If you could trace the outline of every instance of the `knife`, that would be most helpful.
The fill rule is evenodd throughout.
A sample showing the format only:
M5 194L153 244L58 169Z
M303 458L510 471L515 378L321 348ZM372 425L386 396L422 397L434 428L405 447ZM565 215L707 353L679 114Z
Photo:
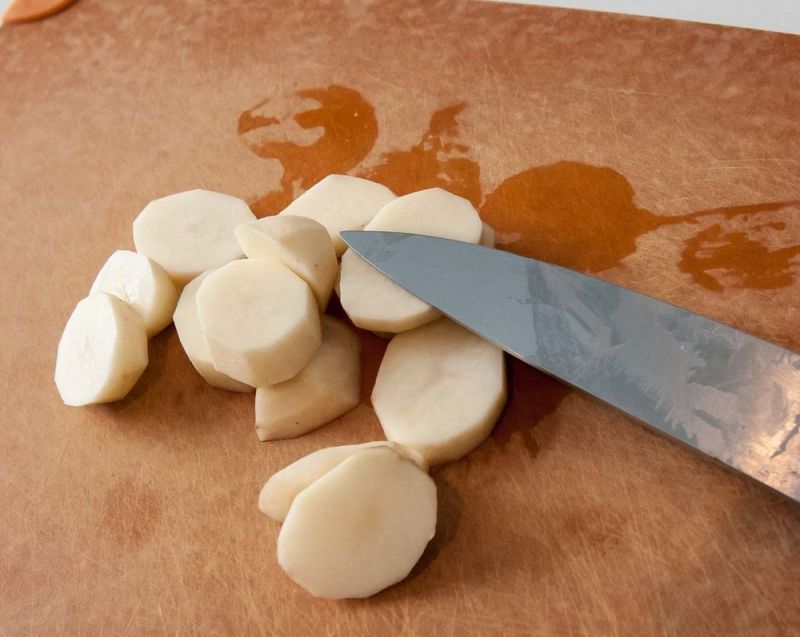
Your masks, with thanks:
M451 240L406 233L347 231L340 235L351 249L403 288L442 311L445 315L528 364L598 398L662 432L798 501L800 496L800 355L731 327L648 296L554 265L502 251Z

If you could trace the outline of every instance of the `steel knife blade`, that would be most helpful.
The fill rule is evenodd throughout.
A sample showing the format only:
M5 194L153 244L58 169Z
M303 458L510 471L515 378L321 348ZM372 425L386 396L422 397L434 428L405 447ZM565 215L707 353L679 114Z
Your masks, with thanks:
M561 267L502 251L446 239L404 233L349 231L340 234L349 247L399 285L524 362L598 398L616 408L796 500L800 498L800 355L734 328L648 296Z

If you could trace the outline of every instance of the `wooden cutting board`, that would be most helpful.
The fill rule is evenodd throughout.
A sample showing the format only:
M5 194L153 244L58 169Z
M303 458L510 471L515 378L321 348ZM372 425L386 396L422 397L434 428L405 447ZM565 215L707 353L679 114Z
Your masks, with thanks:
M259 444L254 436L252 397L212 390L192 370L171 327L150 343L150 367L128 398L117 404L75 410L61 405L52 381L56 345L64 322L110 251L132 247L131 220L151 198L197 186L245 197L259 214L272 213L328 172L348 172L382 181L400 193L438 185L470 198L498 231L503 248L556 262L679 304L793 349L800 349L800 37L595 13L473 2L208 2L83 0L48 21L0 29L0 334L0 502L0 635L251 635L451 635L784 635L800 633L800 508L589 398L510 360L511 400L492 438L464 460L434 469L441 504L437 535L409 580L367 601L329 602L310 597L282 574L274 557L278 527L257 512L256 497L264 478L290 461L319 447L378 438L381 430L367 399L385 342L364 333L364 401L341 420L301 439Z

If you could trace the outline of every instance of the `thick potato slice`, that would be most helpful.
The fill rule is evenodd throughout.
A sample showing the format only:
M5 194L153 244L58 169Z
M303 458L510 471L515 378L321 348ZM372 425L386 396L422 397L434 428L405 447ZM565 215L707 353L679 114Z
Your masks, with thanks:
M257 389L255 401L256 432L259 440L264 441L298 436L324 425L355 407L359 403L361 383L360 341L354 331L342 322L332 317L323 315L321 319L322 343L307 365L294 377L286 381Z
M479 242L482 231L482 223L475 209L468 200L440 188L431 188L399 197L384 206L366 226L364 230L391 232L404 232L452 239L475 244Z
M365 449L376 447L387 446L415 462L422 470L427 471L428 467L423 458L415 452L390 441L375 441L359 444L347 445L323 448L311 453L288 465L271 476L264 485L259 495L258 505L261 512L276 521L283 522L295 497L304 489L346 459Z
M242 249L248 258L277 260L301 277L311 288L322 312L327 305L333 286L334 280L338 274L338 264L333 244L325 227L311 218L291 215L282 215L263 218L237 227L235 231L235 235Z
M291 579L315 596L334 599L368 597L405 578L418 560L435 532L437 505L435 484L429 476L412 462L388 447L363 450L340 463L299 493L292 503L279 535L277 551L279 564Z
M379 369L372 395L372 403L387 438L416 450L432 465L457 459L465 455L487 438L505 404L506 396L506 380L503 353L500 349L445 317L435 322L395 336L388 345Z
M383 185L364 179L345 175L333 174L326 177L302 194L280 213L280 215L294 215L312 218L322 224L328 231L338 257L345 251L347 246L339 236L340 231L363 229L383 206L395 198L394 193Z
M437 318L441 314L428 304L414 296L376 270L353 251L349 250L342 255L339 296L343 307L354 324L362 328L380 332L399 332L411 329ZM385 205L365 229L372 231L391 231L430 235L478 244L482 233L482 224L477 213L468 200L438 188L432 188L400 197Z
M244 392L253 391L253 387L234 379L215 369L211 357L211 352L201 331L196 302L196 295L203 281L212 271L208 271L197 277L184 287L180 295L174 314L173 319L179 339L192 365L197 371L211 386L229 391Z
M64 403L73 406L110 402L124 397L136 382L148 364L147 335L143 321L134 309L117 297L104 293L95 293L80 301L67 321L58 346L55 373L55 384Z
M151 259L144 255L125 250L118 250L111 255L99 271L90 289L90 293L103 292L110 294L129 304L143 319L148 336L153 336L165 328L172 320L178 297L177 289L166 271Z
M294 377L309 362L321 343L321 333L318 306L308 285L288 268L274 261L258 259L236 260L209 274L200 285L196 298L200 327L209 348L215 369L241 382L257 387L261 387L282 382Z
M137 252L148 256L164 268L176 284L183 285L207 270L216 268L243 255L233 231L240 224L255 220L255 216L245 202L230 195L198 189L174 194L150 202L139 214L133 222L133 235Z
M440 312L425 302L419 299L388 278L353 251L349 250L342 255L339 285L339 296L342 306L353 323L361 328L386 335L404 331L433 320L440 316Z

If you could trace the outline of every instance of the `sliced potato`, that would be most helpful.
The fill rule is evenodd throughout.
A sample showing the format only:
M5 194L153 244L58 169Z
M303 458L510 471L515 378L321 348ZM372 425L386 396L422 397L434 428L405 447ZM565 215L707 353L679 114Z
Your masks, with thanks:
M494 248L496 244L496 232L488 223L482 222L482 230L481 237L479 243L485 247Z
M203 280L197 293L196 300L201 331L208 345L215 369L241 382L260 388L293 378L309 361L322 342L318 306L308 285L288 268L274 261L258 259L234 260L211 273Z
M126 250L118 250L111 255L99 271L90 289L90 293L103 292L110 294L129 304L143 319L148 336L153 336L165 328L172 320L178 297L177 289L167 273L163 268L147 256Z
M326 424L355 407L359 403L361 386L360 339L345 323L324 314L321 318L322 343L305 367L293 378L278 384L257 388L255 402L256 432L259 441L296 437Z
M429 476L412 462L388 447L363 450L340 463L299 493L292 503L278 537L278 562L289 577L314 596L333 599L368 597L405 578L418 560L435 532L437 505L435 484Z
M353 323L361 328L386 335L404 331L433 320L440 316L440 312L425 302L419 299L388 278L352 250L348 250L341 257L341 275L339 281L339 297L343 308Z
M346 245L339 236L340 231L363 229L383 206L395 198L394 193L383 185L368 180L346 175L333 174L326 177L302 194L280 213L280 215L295 215L312 218L327 228L338 257L345 251Z
M211 386L229 391L244 392L253 391L253 387L234 379L215 369L211 357L211 352L201 331L196 302L196 295L203 281L212 271L208 271L197 277L184 287L180 295L173 318L178 337L192 365L198 372Z
M392 232L404 232L452 239L475 244L479 242L482 231L482 223L475 209L468 200L440 188L431 188L399 197L384 206L366 226L364 230Z
M372 403L387 438L416 450L432 465L457 459L465 455L487 438L505 404L506 396L506 380L503 351L445 317L432 323L395 336L388 345L379 369L372 395Z
M255 220L255 216L245 202L233 196L207 190L192 190L167 196L150 202L139 214L133 222L133 235L137 252L148 256L164 268L176 284L183 285L203 272L220 266L243 255L233 231L240 224Z
M301 277L311 288L322 312L327 305L333 286L334 280L338 274L338 264L333 244L325 227L311 218L291 215L283 215L262 218L235 228L235 235L242 249L248 258L277 260Z
M375 441L366 443L323 448L311 453L288 465L271 476L264 485L260 493L258 506L262 513L276 521L283 522L295 497L304 489L347 458L365 449L376 447L387 446L416 463L422 470L427 471L428 467L423 458L414 451L389 441Z
M340 299L344 309L354 324L362 328L380 332L399 332L411 329L437 318L440 314L437 310L414 296L376 270L353 251L349 250L342 255L340 281ZM430 235L478 244L482 233L482 224L476 211L469 201L439 188L432 188L400 197L385 205L365 229L373 231L394 231Z
M55 373L55 384L64 403L73 406L110 402L124 397L136 382L148 364L147 335L143 320L135 310L117 297L102 292L92 294L78 303L67 322L58 345Z

